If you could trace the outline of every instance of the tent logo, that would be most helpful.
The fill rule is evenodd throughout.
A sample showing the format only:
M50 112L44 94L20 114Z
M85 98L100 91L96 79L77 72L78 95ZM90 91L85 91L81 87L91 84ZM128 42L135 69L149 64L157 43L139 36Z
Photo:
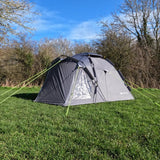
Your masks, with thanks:
M120 92L120 95L127 95L129 93L127 92Z

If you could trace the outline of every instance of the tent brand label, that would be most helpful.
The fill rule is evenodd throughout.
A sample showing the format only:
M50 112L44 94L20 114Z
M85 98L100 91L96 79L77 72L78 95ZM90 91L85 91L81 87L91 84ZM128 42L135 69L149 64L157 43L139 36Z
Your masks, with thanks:
M127 92L120 92L120 95L127 95L129 93Z

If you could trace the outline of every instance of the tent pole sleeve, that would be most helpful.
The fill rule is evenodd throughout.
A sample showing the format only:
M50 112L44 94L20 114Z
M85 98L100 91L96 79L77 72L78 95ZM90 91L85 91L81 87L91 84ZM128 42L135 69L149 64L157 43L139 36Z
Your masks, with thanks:
M90 78L92 80L94 80L94 78L88 69L86 67L82 69L84 69L84 70Z

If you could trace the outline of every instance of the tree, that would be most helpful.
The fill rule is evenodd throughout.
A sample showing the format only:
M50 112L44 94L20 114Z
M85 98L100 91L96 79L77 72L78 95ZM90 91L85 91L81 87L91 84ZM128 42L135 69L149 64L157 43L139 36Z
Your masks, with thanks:
M19 31L17 30L21 30L18 27L25 30L30 31L33 29L30 25L33 19L33 15L37 12L33 11L33 7L32 3L29 2L25 0L0 0L0 40L1 42L5 40L10 34L17 35L19 34Z
M115 31L115 30L114 26L110 25L108 25L105 23L102 28L103 36L100 40L95 43L95 47L97 48L97 53L101 54L102 55L106 58L110 60L114 63L116 68L122 72L125 76L128 75L129 71L129 67L131 63L133 55L132 48L132 40L123 30Z
M88 43L83 42L81 43L75 43L74 46L74 53L76 54L84 52L88 52L95 53L96 51L96 50L92 44L88 44Z
M59 56L62 55L72 56L73 54L73 49L71 41L68 40L64 38L57 38L59 39L54 39L51 41L52 47L53 47L55 52L54 53L54 54Z
M39 48L38 55L41 57L45 58L47 60L48 58L49 65L51 61L61 55L65 55L68 56L72 55L73 51L73 48L71 42L69 40L61 38L57 38L59 39L46 39L39 44ZM45 68L47 66L47 62L46 64Z
M33 66L34 60L34 50L35 44L34 42L27 39L25 35L23 35L17 40L11 41L6 45L2 46L0 49L0 72L0 81L3 81L3 84L6 80L7 81L13 84L17 84L17 83L22 81L26 79L33 74L34 70Z
M140 45L147 46L152 46L155 39L156 43L156 49L160 48L159 47L160 29L160 0L124 0L124 2L120 7L118 15L117 13L113 14L114 22L114 24L116 24L118 28L125 28L125 30L129 32L132 36L136 37Z

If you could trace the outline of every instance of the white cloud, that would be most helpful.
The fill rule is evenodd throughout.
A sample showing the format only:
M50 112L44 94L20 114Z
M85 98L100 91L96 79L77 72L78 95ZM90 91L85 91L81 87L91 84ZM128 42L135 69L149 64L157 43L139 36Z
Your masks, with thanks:
M48 31L54 29L62 28L65 26L62 24L55 23L49 20L44 19L42 18L43 19L38 19L35 21L34 22L34 26L38 32Z
M97 20L91 20L79 22L77 22L71 19L66 19L61 16L59 12L53 11L48 10L42 7L37 7L37 11L38 9L41 13L41 16L37 16L33 24L33 26L36 30L35 33L39 35L40 38L42 35L46 37L51 35L55 36L52 38L58 38L56 37L61 36L68 39L72 41L76 40L77 41L84 41L88 42L95 39L100 38L100 30L101 28Z
M88 41L93 40L99 38L100 27L99 27L97 22L92 20L90 21L86 21L81 23L77 25L73 28L72 28L68 37L69 39L74 40L81 40Z
M62 17L59 15L60 13L56 11L51 11L39 6L37 6L37 10L40 12L40 16L39 14L35 19L33 23L33 27L35 28L37 32L41 32L48 31L53 29L54 30L65 27L65 24L63 23L59 23L62 22L64 20L63 17Z

